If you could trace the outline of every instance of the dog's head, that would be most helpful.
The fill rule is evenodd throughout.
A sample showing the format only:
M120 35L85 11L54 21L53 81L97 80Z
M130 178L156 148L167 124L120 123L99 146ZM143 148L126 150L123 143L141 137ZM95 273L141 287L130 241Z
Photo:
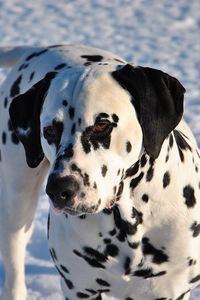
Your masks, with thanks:
M82 69L77 67L61 73L49 73L25 93L15 98L10 107L10 115L13 127L19 139L24 146L28 165L33 168L37 167L42 160L44 156L49 160L51 166L47 183L46 190L55 209L73 214L92 213L98 212L105 208L110 208L119 198L123 190L123 178L126 170L139 159L143 151L155 159L159 154L164 140L180 121L183 111L183 99L184 89L178 80L161 71L149 68L131 66L127 64L119 66L107 65L103 66L97 65L90 68Z

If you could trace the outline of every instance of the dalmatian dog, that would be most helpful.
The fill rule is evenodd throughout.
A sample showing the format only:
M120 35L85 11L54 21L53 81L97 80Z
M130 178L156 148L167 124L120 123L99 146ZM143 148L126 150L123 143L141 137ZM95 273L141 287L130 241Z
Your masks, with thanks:
M0 244L5 271L5 283L0 300L26 300L26 291L24 269L24 258L26 246L32 231L34 215L42 185L47 177L46 190L50 204L48 223L48 238L50 255L60 276L63 295L65 300L87 299L92 300L101 300L105 295L123 300L188 300L192 289L200 283L200 199L199 152L195 139L187 125L182 119L184 88L178 80L162 71L147 67L131 65L119 57L103 50L75 45L58 45L54 46L34 48L28 47L0 48L0 65L9 67L14 66L1 88L0 128L1 132L1 157L0 168L1 172L0 231Z

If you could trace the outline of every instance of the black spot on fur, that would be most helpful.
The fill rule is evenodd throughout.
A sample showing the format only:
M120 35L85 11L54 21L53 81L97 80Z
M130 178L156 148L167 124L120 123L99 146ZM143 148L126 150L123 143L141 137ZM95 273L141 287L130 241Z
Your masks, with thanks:
M170 176L169 172L165 172L164 176L163 177L163 188L166 188L170 183Z
M7 137L6 132L3 132L2 135L2 143L5 144L6 144Z
M115 123L118 123L119 119L119 118L116 114L112 114L112 118Z
M120 63L124 64L125 62L124 61L117 58L114 58L114 60Z
M87 294L81 292L77 292L77 294L76 294L79 299L88 299L90 296Z
M192 224L191 229L193 232L193 237L198 237L200 233L200 224L196 223L198 222L196 221Z
M94 249L90 247L84 247L84 250L85 254L92 258L96 259L96 261L103 263L107 261L107 255L106 255L102 253L97 250Z
M107 170L108 170L106 165L103 165L101 169L102 176L105 177L107 172Z
M113 194L115 195L117 191L117 187L115 185L113 188Z
M71 165L71 170L75 172L78 172L81 176L82 173L80 168L74 163L72 164Z
M4 107L6 110L8 102L8 98L6 97L5 96L4 103Z
M184 161L184 158L183 151L190 150L188 151L192 151L192 150L189 144L187 143L185 138L181 132L177 130L174 130L174 135L176 142L179 152L179 155L182 162Z
M22 64L18 69L18 71L20 71L27 68L29 65L27 62L26 64Z
M191 278L190 283L194 283L200 280L200 275L195 276L192 280Z
M49 249L49 250L51 257L54 262L54 263L58 260L57 257L55 250L52 248Z
M86 291L93 295L96 295L97 293L95 290L86 288L85 291ZM96 298L95 297L95 299L96 299Z
M33 72L30 74L29 81L31 81L32 80L35 74L35 72Z
M96 256L88 255L90 256L82 254L78 251L77 250L73 250L73 253L78 256L82 258L91 266L95 268L100 268L105 269L105 266L94 257Z
M65 273L69 273L69 271L65 266L61 265L60 266L61 270L65 272Z
M124 242L128 234L129 235L134 235L137 231L137 223L135 224L133 224L127 221L122 219L118 208L117 206L114 206L112 212L113 210L113 213L115 224L119 232L117 236L117 237L120 242Z
M140 163L138 160L134 165L127 169L126 172L125 178L134 176L139 170Z
M87 59L89 63L90 62L98 62L102 61L103 57L104 56L98 55L83 55L80 57Z
M149 200L149 196L147 194L143 194L142 197L142 199L146 204Z
M93 63L89 62L86 62L85 61L84 66L89 66Z
M63 63L58 65L53 69L55 70L59 70L65 67L66 67L66 63Z
M116 257L118 255L119 251L118 247L116 245L112 244L108 244L106 248L106 249L105 253L110 256L112 257Z
M166 163L169 159L169 153L168 151L165 159L165 161Z
M152 257L152 262L156 264L161 264L166 262L170 260L169 259L168 255L164 253L161 249L156 249L153 245L149 243L149 239L145 237L142 240L142 245L143 243L142 250L144 255L151 255Z
M23 69L24 65L23 63L18 69L18 71L21 71Z
M74 286L72 282L73 281L71 281L65 277L64 273L60 270L58 266L55 264L55 267L63 280L68 288L69 290L70 288L70 290L74 288Z
M72 126L71 131L71 135L74 135L76 130L76 125L75 122Z
M48 51L48 49L46 49L36 52L33 53L26 58L26 61L29 61L34 58L39 56Z
M65 105L65 108L68 104L67 100L63 100L62 103L64 107Z
M165 275L166 273L166 271L162 271L157 273L153 273L153 272L152 268L146 268L148 269L143 269L135 271L133 274L133 276L141 277L145 279L148 278L156 277Z
M120 181L117 193L116 194L116 200L119 201L123 192L124 186L124 182L122 181Z
M131 273L131 261L130 257L127 256L125 259L124 265L125 275L127 275Z
M99 285L103 286L110 287L110 284L106 281L100 278L97 278L96 281Z
M196 260L189 257L188 258L188 266L191 266L196 264L198 262Z
M147 156L144 154L143 154L140 161L141 165L141 167L144 167L146 165L147 161Z
M133 243L128 242L129 247L132 249L137 249L139 247L140 243L141 242L131 242Z
M130 183L130 187L132 190L135 189L142 179L144 175L144 172L141 172L138 176L132 179Z
M112 236L114 236L117 232L115 228L113 230L109 231L109 234Z
M106 288L102 289L98 289L98 292L101 293L106 293L110 292L110 289L104 289Z
M108 244L111 244L111 239L107 238L103 239L103 240L106 245Z
M72 157L74 153L73 149L73 145L74 144L70 143L67 148L66 148L64 152L64 156L67 158L71 158Z
M130 153L132 149L132 146L130 142L128 140L126 144L126 149L127 153Z
M70 119L73 119L75 114L75 109L74 108L70 106L69 109L69 111L68 111Z
M185 295L190 292L190 288L189 290L180 295L176 300L183 300Z
M147 172L146 177L146 181L149 182L152 180L154 174L154 170L153 166L150 166L150 167Z
M192 187L189 185L188 185L184 187L183 191L183 195L185 199L185 203L189 209L190 208L191 208L195 206L196 202L195 194L194 191L193 187Z
M12 86L10 92L10 97L14 97L20 93L20 84L22 79L22 75L20 75L15 81Z
M71 283L73 282L68 279L64 277L65 278L63 278L65 283L68 288L69 289L73 289L74 287L73 283ZM63 274L63 276L64 276L64 275Z
M73 149L73 145L71 142L63 152L62 154L57 157L56 162L59 166L59 162L65 159L67 160L73 157L74 152Z
M135 219L136 220L135 222L135 226L139 226L138 225L143 223L143 216L142 212L140 212L134 207L132 207L132 213L131 217Z
M86 173L84 173L83 177L82 175L83 179L83 184L86 186L90 186L89 177L90 176Z

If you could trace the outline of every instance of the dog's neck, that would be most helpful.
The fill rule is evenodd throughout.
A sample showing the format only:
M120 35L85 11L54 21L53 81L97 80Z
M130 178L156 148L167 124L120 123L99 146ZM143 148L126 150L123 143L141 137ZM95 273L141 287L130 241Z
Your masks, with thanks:
M121 217L126 224L129 231L133 234L141 227L145 227L145 222L149 227L159 224L160 220L166 220L167 224L172 218L177 218L175 208L172 213L169 207L178 201L180 201L172 196L177 194L176 192L179 187L179 183L177 177L175 165L179 165L181 162L180 150L175 139L174 133L172 133L164 142L158 158L154 160L144 152L139 160L127 170L124 176L124 187L120 198L116 203L116 205ZM172 195L169 200L166 195ZM184 171L184 163L183 165L183 173ZM144 226L140 226L142 223ZM166 200L167 198L168 206Z

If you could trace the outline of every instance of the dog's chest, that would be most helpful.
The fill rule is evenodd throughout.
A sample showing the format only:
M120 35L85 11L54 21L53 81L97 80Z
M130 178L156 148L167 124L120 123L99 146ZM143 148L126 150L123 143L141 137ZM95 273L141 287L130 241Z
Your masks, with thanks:
M177 229L165 226L161 228L157 227L151 229L151 232L145 230L149 227L144 223L139 225L135 233L131 234L126 232L125 228L121 229L116 225L116 221L112 214L104 214L94 215L86 218L57 216L52 213L50 219L49 242L50 252L59 271L71 281L75 285L78 290L92 289L96 290L100 289L99 285L100 279L104 279L101 289L123 298L125 289L127 295L137 295L137 299L153 299L160 296L160 285L164 290L170 285L172 290L169 295L179 292L173 290L173 286L176 286L176 282L172 279L173 270L176 269L176 279L181 282L181 289L188 285L190 276L192 278L198 271L198 266L194 262L197 256L194 250L198 248L194 239L188 239L188 236L177 236L171 241L171 237ZM68 273L64 274L64 269L68 269ZM180 245L182 250L180 257Z

